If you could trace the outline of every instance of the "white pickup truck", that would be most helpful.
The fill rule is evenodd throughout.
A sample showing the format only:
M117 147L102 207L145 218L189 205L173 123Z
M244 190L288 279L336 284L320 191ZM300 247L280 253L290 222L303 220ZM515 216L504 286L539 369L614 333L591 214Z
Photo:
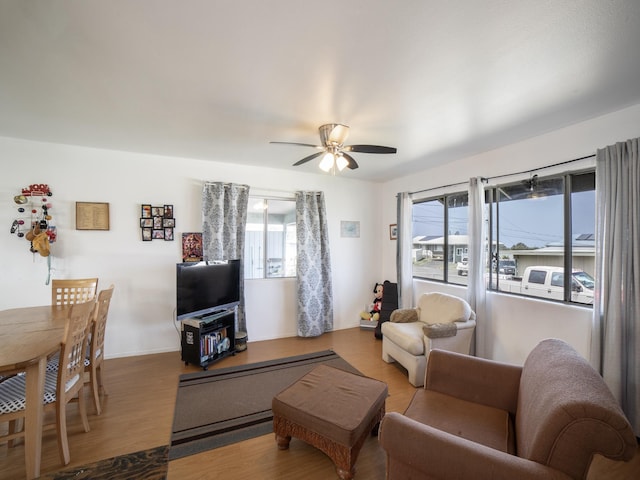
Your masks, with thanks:
M564 300L564 271L563 267L539 266L526 267L523 277L502 277L498 279L498 289L502 291L517 293L550 299ZM576 303L593 304L595 281L588 273L576 269L572 273L572 287L571 300Z

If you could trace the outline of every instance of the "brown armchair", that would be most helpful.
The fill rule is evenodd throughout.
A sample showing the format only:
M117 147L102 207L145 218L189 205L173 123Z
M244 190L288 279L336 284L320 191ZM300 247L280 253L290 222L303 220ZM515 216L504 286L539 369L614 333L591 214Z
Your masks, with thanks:
M379 440L387 455L387 476L388 480L413 478L436 479L585 479L594 455L599 454L614 460L629 460L635 456L637 442L631 426L601 377L572 347L560 340L550 339L538 344L521 367L434 349L429 358L424 389L418 390L404 415L395 412L387 414L381 422Z

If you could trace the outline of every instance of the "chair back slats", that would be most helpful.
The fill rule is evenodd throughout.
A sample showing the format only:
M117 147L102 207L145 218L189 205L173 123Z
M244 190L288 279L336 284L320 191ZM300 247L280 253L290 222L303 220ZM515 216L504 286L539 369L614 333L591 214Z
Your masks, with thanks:
M93 362L97 357L101 357L103 353L106 325L110 304L114 290L114 285L112 285L108 288L103 290L99 293L92 326L91 337L91 361Z
M89 302L73 304L67 320L64 341L61 349L58 370L58 395L64 395L65 399L71 398L76 394L83 383L84 365L84 361L87 344L89 323L95 304L95 302ZM57 401L62 401L59 397Z
M83 279L54 279L52 282L52 305L66 305L89 302L96 297L98 278L87 278Z
M90 334L89 348L85 362L85 371L89 373L89 381L97 414L100 415L102 411L100 395L100 390L106 395L108 395L103 383L104 344L105 338L106 325L110 304L114 290L113 284L108 288L103 290L99 293L94 312Z

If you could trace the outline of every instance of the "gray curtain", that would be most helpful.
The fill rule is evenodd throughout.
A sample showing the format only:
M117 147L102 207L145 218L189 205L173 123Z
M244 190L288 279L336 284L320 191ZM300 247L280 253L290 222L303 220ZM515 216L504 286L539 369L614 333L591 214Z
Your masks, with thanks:
M298 337L315 337L333 329L333 304L331 270L328 229L324 197L323 192L304 192L300 191L295 193L296 203L297 263L297 323Z
M399 308L413 308L413 282L412 259L412 213L413 201L410 193L406 192L402 192L397 195L397 219L398 225L397 246L397 256L396 260L398 291L398 304Z
M470 179L468 194L469 194L468 223L468 276L467 299L469 304L476 314L476 327L472 344L472 354L486 358L487 354L485 342L486 336L486 293L485 266L487 262L487 207L485 203L485 193L483 181L480 177Z
M617 398L634 429L636 435L640 435L640 161L638 152L640 139L637 138L596 150L596 287L594 303L594 324L592 340L592 362L600 371L609 387Z
M203 255L206 261L240 259L240 301L236 317L236 331L247 332L245 313L244 288L244 262L243 258L249 190L250 186L217 182L204 184L202 195Z

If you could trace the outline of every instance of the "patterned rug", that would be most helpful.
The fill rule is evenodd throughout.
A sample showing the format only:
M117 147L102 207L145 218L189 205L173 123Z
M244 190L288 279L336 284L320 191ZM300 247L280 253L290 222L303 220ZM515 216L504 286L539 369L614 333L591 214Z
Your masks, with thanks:
M169 454L171 460L198 453L273 432L273 415L271 409L271 403L274 396L303 376L319 364L326 364L358 374L357 370L333 351L327 350L319 352L269 361L196 373L181 375L179 382Z
M163 446L152 449L119 456L78 467L73 468L42 476L40 478L48 480L121 480L127 479L162 480L167 478L169 446Z

